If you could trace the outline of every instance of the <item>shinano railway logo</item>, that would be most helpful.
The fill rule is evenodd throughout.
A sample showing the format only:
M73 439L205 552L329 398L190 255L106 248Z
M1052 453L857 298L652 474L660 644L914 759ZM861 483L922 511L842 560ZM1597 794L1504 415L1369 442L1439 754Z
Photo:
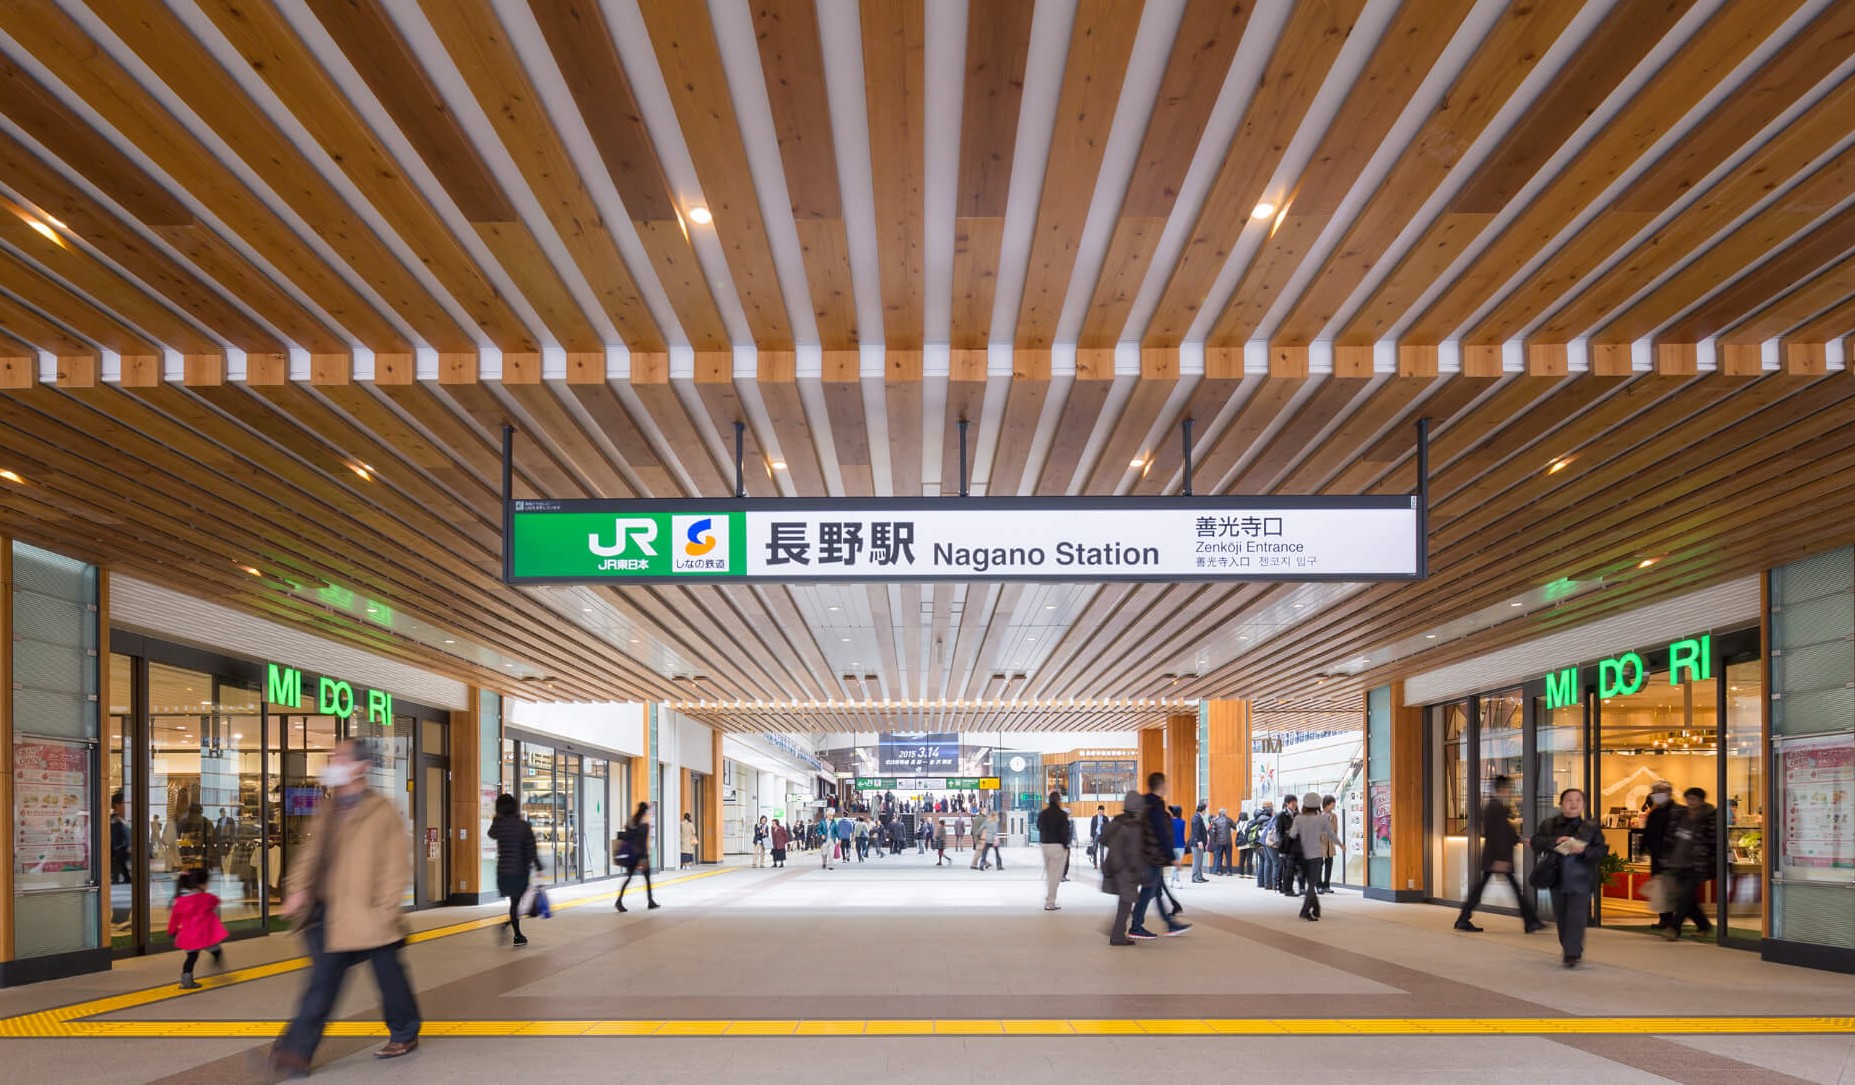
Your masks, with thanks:
M672 572L728 572L731 552L729 533L730 521L726 516L672 516L672 534L676 541L672 555Z

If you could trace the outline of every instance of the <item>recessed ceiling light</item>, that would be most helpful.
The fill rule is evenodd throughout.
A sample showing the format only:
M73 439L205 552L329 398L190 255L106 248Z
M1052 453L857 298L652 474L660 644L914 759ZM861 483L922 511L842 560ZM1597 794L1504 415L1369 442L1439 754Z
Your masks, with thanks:
M1044 609L1048 610L1052 610L1057 609L1057 604L1046 604Z
M1655 564L1657 559L1653 558L1647 558L1640 562L1637 567L1641 569L1647 568Z
M1569 466L1570 458L1555 460L1548 468L1548 474L1555 474Z
M704 206L694 206L688 210L688 219L698 225L706 225L712 222L712 213Z
M9 469L0 469L0 478L16 484L24 484L24 479L19 474Z
M1519 607L1523 606L1523 601L1515 601L1510 603L1510 607Z
M257 568L247 565L241 565L237 566L245 572L251 575L258 576L262 576L261 572Z
M1140 468L1144 467L1146 462L1144 457L1136 457L1130 461L1129 466L1132 468Z
M1437 635L1435 634L1427 634L1425 639L1436 639Z
M841 638L843 642L850 642L851 638L847 636Z
M373 469L370 465L363 463L352 463L348 465L351 471L364 481L373 481Z
M1295 602L1293 605L1294 608L1303 608L1307 605L1303 602Z
M444 641L445 644L454 644L456 640L447 637Z
M782 471L787 469L786 461L776 460L771 463L772 470Z
M830 605L826 608L830 611L837 611L841 608L837 605Z
M1260 202L1253 210L1251 217L1256 220L1265 220L1274 216L1278 210L1272 202Z

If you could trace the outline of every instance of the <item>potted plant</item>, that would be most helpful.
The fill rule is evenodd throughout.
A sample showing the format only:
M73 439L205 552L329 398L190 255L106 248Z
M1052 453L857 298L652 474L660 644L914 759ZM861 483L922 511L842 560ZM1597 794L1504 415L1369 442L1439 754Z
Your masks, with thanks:
M1600 861L1598 868L1603 890L1623 889L1622 893L1608 893L1607 895L1629 896L1628 881L1628 862L1614 851L1608 851Z

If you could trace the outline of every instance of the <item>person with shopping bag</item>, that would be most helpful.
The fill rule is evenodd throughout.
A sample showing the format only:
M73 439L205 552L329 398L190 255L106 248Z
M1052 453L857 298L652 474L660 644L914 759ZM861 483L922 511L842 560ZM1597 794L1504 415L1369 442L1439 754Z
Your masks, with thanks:
M530 872L542 871L535 835L529 822L519 816L517 799L506 793L498 796L495 805L495 815L488 830L497 847L497 886L499 894L508 898L510 906L509 920L502 930L505 936L512 935L512 946L519 948L529 944L522 932L520 920L532 907Z

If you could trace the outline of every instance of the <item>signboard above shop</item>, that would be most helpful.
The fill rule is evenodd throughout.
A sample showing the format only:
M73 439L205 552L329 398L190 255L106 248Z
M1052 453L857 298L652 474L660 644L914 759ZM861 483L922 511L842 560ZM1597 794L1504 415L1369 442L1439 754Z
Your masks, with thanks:
M1416 495L1338 497L1246 497L1000 498L677 501L521 500L510 502L505 574L511 583L638 583L702 581L815 582L828 581L1268 581L1415 579L1424 573L1422 500Z

